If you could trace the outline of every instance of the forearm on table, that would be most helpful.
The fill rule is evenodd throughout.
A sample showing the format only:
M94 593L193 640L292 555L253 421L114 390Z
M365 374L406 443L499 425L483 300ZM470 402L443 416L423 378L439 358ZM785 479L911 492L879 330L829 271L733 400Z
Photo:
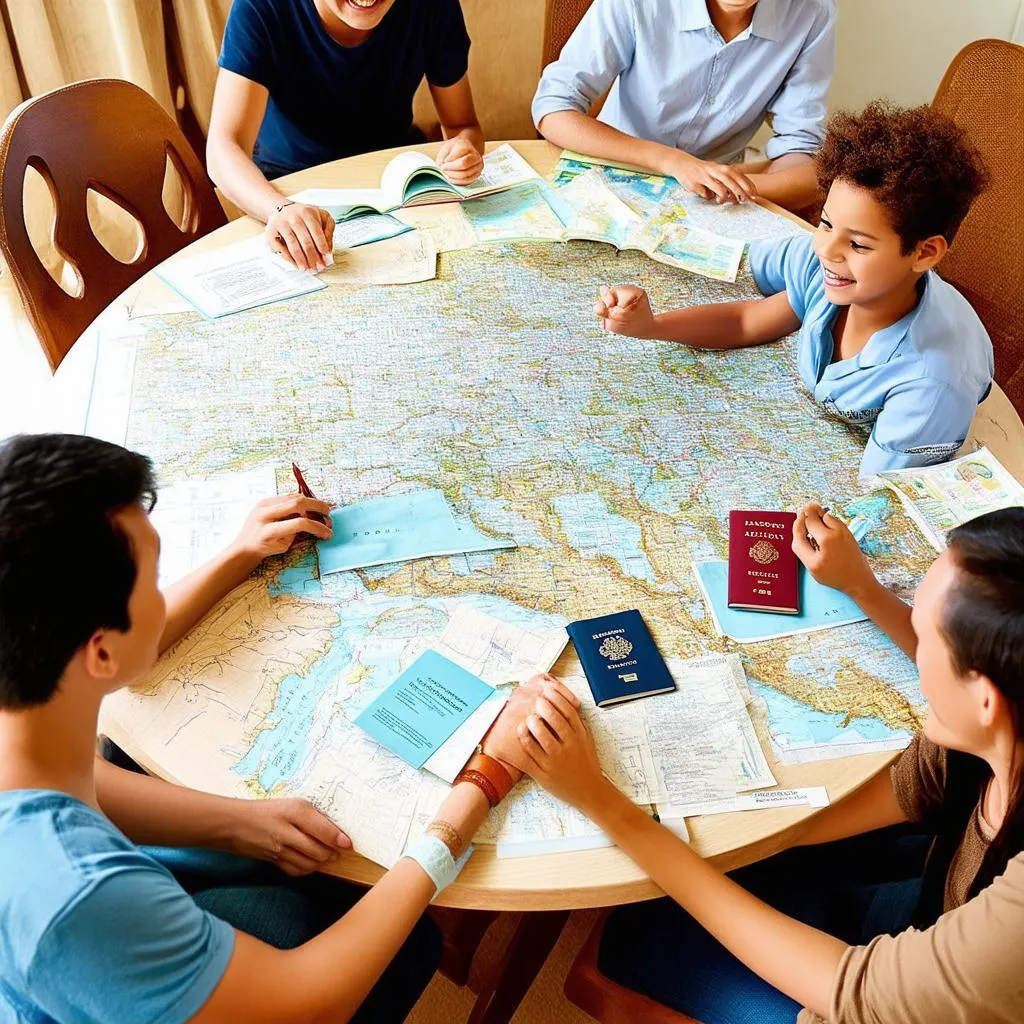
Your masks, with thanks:
M888 765L867 782L838 802L823 809L809 818L806 826L799 836L796 845L814 845L846 838L904 822L908 819L897 800Z
M838 939L789 917L759 900L694 853L689 846L631 802L609 783L604 793L585 813L669 896L676 901L735 956L766 981L821 1016L827 1015L835 973L847 945Z
M258 564L258 560L233 546L227 549L180 581L167 588L164 595L167 607L166 621L160 644L161 653L178 641L219 601L249 576Z
M592 156L643 167L660 174L669 174L668 161L677 151L661 144L643 140L629 135L588 115L575 110L563 110L548 114L540 120L540 131L548 141L559 146Z
M694 347L713 349L732 349L775 341L789 332L778 332L773 325L766 327L760 323L758 314L765 299L756 299L678 308L654 315L655 339L685 343Z
M442 135L445 140L460 138L468 141L480 154L484 153L485 147L485 137L479 122L470 122L465 124L441 125Z
M292 950L279 951L239 933L235 951L224 978L196 1021L202 1023L236 1018L255 1024L280 1020L337 1022L350 1019L396 954L434 895L434 886L424 869L411 859L402 858L342 918L310 941ZM490 810L481 789L470 783L462 783L454 787L434 819L444 821L458 832L463 848Z
M911 618L912 608L872 576L870 580L865 582L862 586L850 591L849 595L869 618L873 622L883 630L892 641L912 659L916 657L917 639Z
M762 170L748 174L759 195L768 200L791 210L808 208L820 201L821 195L817 180L816 170L813 155L805 153L788 153L772 161Z
M181 787L156 778L120 768L97 757L95 769L96 794L102 811L126 836L139 845L198 847L230 849L232 815L236 814L236 801Z
M237 141L229 137L211 138L207 146L208 166L210 176L222 193L233 203L248 214L265 223L287 197L271 185L252 159Z
M350 979L354 986L352 1011L361 1002L396 953L434 894L433 886L420 866L409 860L400 860L355 906L339 923L302 948L307 960L303 966L312 980L321 977L339 963L351 963L357 977ZM454 787L433 819L455 829L460 838L453 856L461 855L488 814L489 806L481 789L472 783L460 783ZM338 935L331 935L336 927Z

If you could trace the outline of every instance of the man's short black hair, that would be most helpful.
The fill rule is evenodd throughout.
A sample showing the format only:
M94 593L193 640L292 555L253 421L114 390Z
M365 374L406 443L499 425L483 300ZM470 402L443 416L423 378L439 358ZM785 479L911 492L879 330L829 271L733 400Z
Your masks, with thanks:
M17 435L0 445L0 709L19 709L48 702L72 657L98 629L129 630L128 602L133 589L137 570L130 540L113 519L117 512L137 503L149 511L156 498L151 460L115 445L83 435Z

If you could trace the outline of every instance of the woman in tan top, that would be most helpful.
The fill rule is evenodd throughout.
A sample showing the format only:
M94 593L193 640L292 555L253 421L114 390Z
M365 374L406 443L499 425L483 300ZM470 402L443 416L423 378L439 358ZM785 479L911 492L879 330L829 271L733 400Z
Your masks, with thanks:
M611 976L709 1024L775 1024L826 1020L835 1024L1006 1024L1024 1021L1024 585L1024 508L989 513L951 532L948 547L921 581L912 610L878 583L847 527L815 504L804 507L795 523L793 549L817 581L845 592L917 663L929 710L922 732L891 769L814 818L801 842L825 846L795 850L727 878L622 795L600 772L591 740L575 709L559 698L543 699L521 730L524 768L554 794L575 805L610 835L673 898L615 911L606 929L600 967ZM926 865L922 843L931 843Z

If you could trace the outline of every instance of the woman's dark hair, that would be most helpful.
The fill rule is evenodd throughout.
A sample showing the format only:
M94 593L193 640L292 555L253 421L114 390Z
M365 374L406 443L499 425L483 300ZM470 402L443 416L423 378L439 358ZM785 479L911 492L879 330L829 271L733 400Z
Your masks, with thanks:
M940 628L949 646L955 670L962 676L975 672L988 678L1002 692L1014 714L1018 733L1024 735L1024 508L1013 507L983 515L951 531L948 537L949 552L956 568L956 579L945 601ZM941 891L949 865L977 805L979 792L989 775L988 766L975 757L952 751L947 756L947 786L943 818L933 851L935 869L926 873L922 901L931 903L925 917L937 917L941 910ZM1002 826L988 848L968 895L973 898L1005 870L1009 860L1024 850L1024 765L1016 765L1007 811Z
M117 512L136 503L151 510L156 495L150 460L118 446L83 435L18 435L0 445L0 709L17 709L45 703L53 694L71 657L99 629L129 630L128 602L136 579L136 566L130 540L113 518Z

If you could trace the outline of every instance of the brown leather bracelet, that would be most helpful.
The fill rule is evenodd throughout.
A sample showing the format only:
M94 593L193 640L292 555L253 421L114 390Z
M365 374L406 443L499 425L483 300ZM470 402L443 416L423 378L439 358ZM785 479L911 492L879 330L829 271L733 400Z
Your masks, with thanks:
M457 777L455 782L469 782L477 786L484 792L489 804L493 808L505 797L514 785L514 781L507 770L501 762L481 752L476 752Z

